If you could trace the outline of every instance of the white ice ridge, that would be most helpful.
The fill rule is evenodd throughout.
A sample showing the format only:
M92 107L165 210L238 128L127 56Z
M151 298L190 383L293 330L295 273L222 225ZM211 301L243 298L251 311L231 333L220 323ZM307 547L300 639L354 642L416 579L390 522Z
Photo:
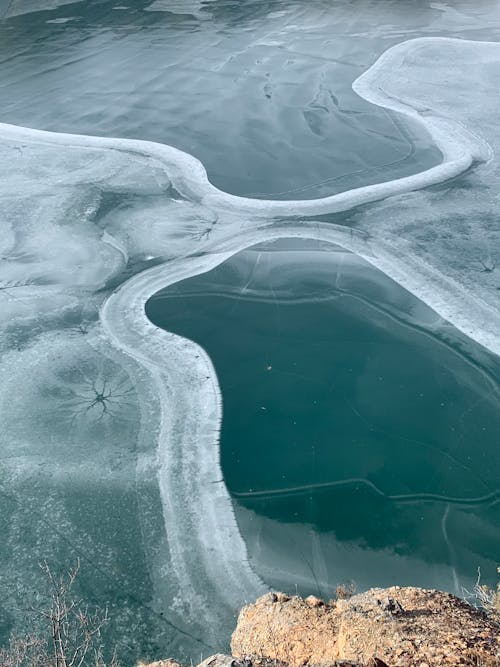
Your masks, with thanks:
M205 169L199 160L190 155L170 146L139 140L94 137L42 131L4 124L0 124L0 132L5 138L36 139L66 146L109 148L158 159L165 165L173 184L182 195L209 207L241 213L250 213L255 217L300 216L319 215L349 210L354 207L437 184L463 173L476 162L490 159L489 146L473 131L451 117L443 117L429 106L421 109L416 105L406 104L390 93L377 93L368 76L364 75L354 83L354 89L362 96L375 103L421 121L444 156L441 163L418 174L358 188L319 199L278 201L255 199L231 195L220 190L210 183ZM394 57L400 58L418 42L438 41L438 37L408 41L391 49L372 67L376 73Z
M353 85L359 94L377 104L420 121L431 134L443 154L442 164L416 175L356 189L321 199L302 201L267 201L231 196L212 186L200 161L172 147L143 141L59 134L0 124L3 159L0 163L0 327L8 353L0 363L3 381L0 397L9 406L9 392L16 386L16 413L11 419L8 409L0 414L0 429L14 450L30 451L41 444L40 426L50 406L56 415L64 392L84 397L78 420L96 420L88 425L89 442L100 437L105 448L104 428L116 429L126 405L105 412L95 397L104 391L103 375L115 375L95 357L84 378L75 371L71 390L58 387L56 378L46 383L56 344L69 351L91 327L101 353L143 369L141 395L146 384L159 399L159 413L141 403L141 431L158 444L158 475L171 565L162 565L152 556L158 582L162 576L176 581L178 617L189 618L209 640L220 619L263 590L263 584L247 563L246 549L236 523L219 465L220 393L214 368L206 354L192 343L153 327L144 314L144 303L157 289L211 269L238 251L259 242L280 237L318 238L350 249L390 276L479 343L500 355L499 227L496 214L499 177L500 130L496 108L500 77L500 44L434 38L409 41L391 49ZM37 358L36 384L18 381L19 368ZM315 221L312 216L350 210L344 225ZM116 396L122 393L120 374L111 386ZM43 410L32 409L37 396L43 396ZM53 422L44 420L44 436L51 443L47 430ZM65 377L63 354L58 377ZM43 331L57 332L45 342ZM158 266L139 272L153 260ZM83 437L81 428L70 437ZM121 285L108 299L109 289Z
M212 0L155 0L152 4L146 7L144 11L159 12L166 12L184 15L191 15L202 20L211 16L203 11L205 5L209 3Z

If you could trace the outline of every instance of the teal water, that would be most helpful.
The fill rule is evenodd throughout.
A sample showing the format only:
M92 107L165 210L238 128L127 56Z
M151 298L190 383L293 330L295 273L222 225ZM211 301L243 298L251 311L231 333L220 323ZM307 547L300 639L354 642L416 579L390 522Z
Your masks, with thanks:
M253 565L270 585L327 595L341 582L354 581L360 588L367 585L412 584L463 591L481 566L484 577L494 578L500 543L497 530L500 508L498 431L500 427L499 361L470 342L409 293L358 257L327 245L295 240L271 243L241 252L206 274L193 277L156 294L147 304L147 316L157 325L199 343L208 353L215 366L223 396L221 456L225 480L232 494L243 534L248 542Z

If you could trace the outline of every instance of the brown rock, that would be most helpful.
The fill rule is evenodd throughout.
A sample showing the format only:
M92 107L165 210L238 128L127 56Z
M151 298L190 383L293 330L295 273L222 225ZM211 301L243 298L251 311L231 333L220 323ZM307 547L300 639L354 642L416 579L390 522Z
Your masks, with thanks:
M398 667L435 667L445 665L455 666L500 665L500 624L451 594L423 589L394 587L386 590L375 589L334 603L325 604L312 596L304 600L298 597L268 594L242 610L232 641L233 655L237 657L258 656L288 664L293 667L351 664Z
M184 667L174 660L167 659L165 660L156 661L151 663L139 662L137 667Z
M313 607L317 607L324 606L326 602L315 596L311 595L306 598L305 599L306 604Z
M270 595L265 595L257 600L255 604L247 606L241 611L237 627L233 635L232 642L233 655L237 657L252 656L262 656L292 665L303 665L309 663L319 665L333 662L331 656L335 654L339 622L335 614L330 613L330 609L327 605L319 606L312 606L296 596L270 603Z
M198 667L233 667L232 663L234 662L233 658L229 656L222 654L216 654L211 656L200 663ZM245 661L241 661L242 663ZM236 665L233 666L236 667Z

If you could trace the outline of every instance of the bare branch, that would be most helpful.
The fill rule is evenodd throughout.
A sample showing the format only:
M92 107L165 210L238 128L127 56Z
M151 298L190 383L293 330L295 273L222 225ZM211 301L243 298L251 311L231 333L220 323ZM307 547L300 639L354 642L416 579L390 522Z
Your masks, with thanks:
M92 667L106 667L103 657L101 633L109 621L108 609L91 611L80 599L73 594L73 588L80 569L79 559L75 566L69 569L65 575L56 575L46 561L41 562L39 566L48 583L48 609L32 609L44 622L47 628L48 638L30 637L11 640L8 648L0 649L0 667ZM115 654L109 667L119 667Z

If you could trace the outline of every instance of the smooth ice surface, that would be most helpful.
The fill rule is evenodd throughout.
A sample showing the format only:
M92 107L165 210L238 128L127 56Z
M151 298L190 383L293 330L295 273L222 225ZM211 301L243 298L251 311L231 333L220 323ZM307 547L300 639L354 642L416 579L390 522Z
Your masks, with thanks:
M82 588L89 599L112 602L113 632L125 657L172 655L192 660L222 647L240 605L265 590L265 584L247 561L256 554L242 539L219 465L220 390L210 358L197 345L155 327L145 318L144 303L159 289L218 266L240 250L269 239L297 236L335 243L378 268L467 335L498 355L498 227L496 220L499 127L496 106L500 67L500 47L495 43L434 37L400 42L409 36L436 35L497 40L499 23L497 4L422 3L413 14L401 2L369 3L353 17L351 2L330 10L331 3L230 3L215 0L195 6L198 15L146 10L151 2L138 2L128 9L114 3L88 2L5 18L0 27L1 89L0 233L1 433L0 491L3 497L1 578L6 592L0 606L2 636L27 622L18 599L41 586L36 561L49 556L63 567L79 555L84 565ZM62 132L37 132L8 122Z
M357 256L326 244L287 239L238 253L213 270L164 289L149 300L146 313L155 324L195 341L209 353L218 376L224 400L224 417L221 434L221 456L225 480L239 507L240 524L257 570L273 587L289 587L292 580L304 594L328 595L334 585L354 579L363 588L376 578L380 585L413 584L450 589L460 594L465 587L471 588L477 566L485 576L494 577L500 544L497 434L500 427L500 367L497 357L486 353L398 285ZM351 551L357 554L354 561L340 555Z
M48 13L40 12L6 20L0 28L0 59L3 71L0 92L1 120L42 129L153 140L169 144L193 154L203 162L214 184L231 193L274 198L312 198L418 171L439 161L440 155L423 130L401 123L382 109L369 104L353 93L351 84L381 52L403 38L394 32L393 1L384 12L378 3L363 1L354 18L348 1L337 3L333 12L330 2L296 3L220 0L202 3L183 0L165 3L173 12L148 11L153 3L143 0L126 3L89 1ZM406 30L428 31L443 12L425 9L398 14ZM387 17L373 30L375 16ZM72 18L67 25L52 22Z

